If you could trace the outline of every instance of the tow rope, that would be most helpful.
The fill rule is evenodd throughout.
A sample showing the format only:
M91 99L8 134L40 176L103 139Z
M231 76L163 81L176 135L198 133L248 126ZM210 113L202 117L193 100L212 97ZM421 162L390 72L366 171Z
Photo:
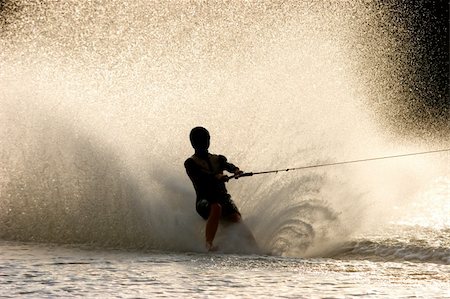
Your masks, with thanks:
M370 158L354 160L345 161L329 163L320 164L303 166L291 168L271 170L266 171L254 172L246 172L242 174L238 175L234 175L229 177L230 179L233 178L237 179L241 177L246 177L255 175L264 174L283 172L291 171L308 169L322 167L347 164L365 162L379 160L397 158L420 155L430 154L442 152L449 152L450 149L441 149L439 150L435 150L420 152L409 153L389 156L386 156Z

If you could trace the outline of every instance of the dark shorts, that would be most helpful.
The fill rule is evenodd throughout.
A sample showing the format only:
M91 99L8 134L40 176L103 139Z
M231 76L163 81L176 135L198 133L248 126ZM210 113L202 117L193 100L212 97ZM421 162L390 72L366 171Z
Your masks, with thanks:
M217 201L213 201L216 202L220 204L222 208L222 218L226 218L231 215L236 213L240 215L240 213L238 209L234 203L229 195L222 198ZM210 206L211 202L206 199L198 199L196 205L196 210L200 216L206 220L208 219L210 211Z

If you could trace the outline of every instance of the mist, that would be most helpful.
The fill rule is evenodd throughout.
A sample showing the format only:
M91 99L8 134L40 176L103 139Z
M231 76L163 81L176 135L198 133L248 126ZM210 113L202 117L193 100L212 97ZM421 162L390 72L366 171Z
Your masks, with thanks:
M11 240L92 244L103 246L198 251L201 246L203 223L194 210L195 196L182 164L192 153L188 138L190 129L200 124L211 132L211 152L223 154L245 171L258 171L396 154L444 147L449 141L438 138L407 140L393 137L373 105L373 98L391 97L399 83L389 76L393 66L401 68L402 60L386 60L386 54L396 52L395 36L378 28L376 14L387 13L365 3L333 4L260 2L214 3L175 3L135 1L118 4L108 1L80 2L8 1L2 10L3 23L0 41L0 101L1 137L0 238ZM397 212L391 206L406 207L449 171L448 154L360 165L245 178L228 183L229 190L262 249L276 254L300 256L323 255L354 235L396 218ZM377 66L377 85L369 84L360 74L368 62ZM368 31L372 39L369 44L361 42ZM386 85L394 88L380 93ZM370 56L364 56L371 46Z

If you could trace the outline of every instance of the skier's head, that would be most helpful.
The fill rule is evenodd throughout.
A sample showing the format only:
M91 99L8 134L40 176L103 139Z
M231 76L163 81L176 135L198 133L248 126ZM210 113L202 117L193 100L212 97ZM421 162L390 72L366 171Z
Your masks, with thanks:
M210 143L210 136L209 131L202 127L196 127L191 130L190 135L190 141L192 145L193 148L198 151L204 151L208 150Z

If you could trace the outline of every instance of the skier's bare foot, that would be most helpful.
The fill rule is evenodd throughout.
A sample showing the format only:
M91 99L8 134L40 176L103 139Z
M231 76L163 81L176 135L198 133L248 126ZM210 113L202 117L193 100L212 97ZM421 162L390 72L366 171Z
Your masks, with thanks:
M206 247L209 253L210 252L214 252L218 250L218 247L216 246L211 243L206 243Z

